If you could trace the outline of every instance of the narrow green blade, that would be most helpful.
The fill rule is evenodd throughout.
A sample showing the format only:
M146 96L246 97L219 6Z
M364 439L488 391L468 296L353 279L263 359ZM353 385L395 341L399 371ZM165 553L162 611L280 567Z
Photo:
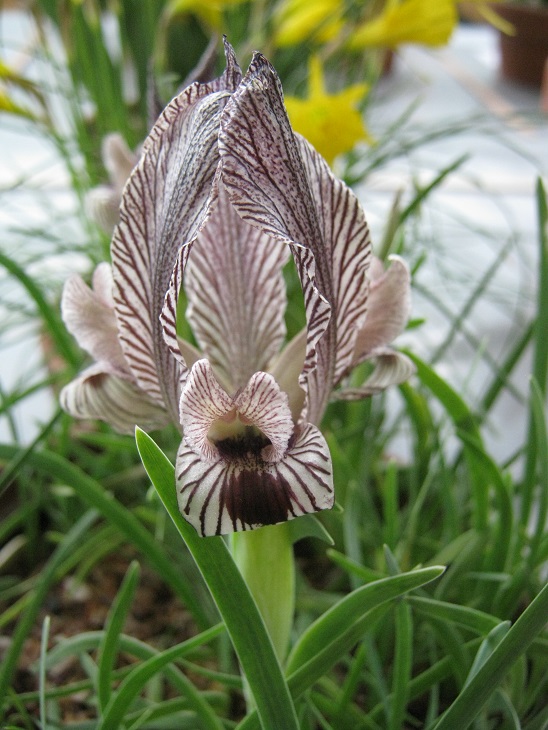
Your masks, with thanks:
M180 514L176 498L174 467L152 439L140 429L136 429L136 441L144 465L151 480L176 527L194 558L205 580L222 616L253 695L264 730L297 730L298 722L287 684L264 624L256 605L223 540L219 537L202 538Z

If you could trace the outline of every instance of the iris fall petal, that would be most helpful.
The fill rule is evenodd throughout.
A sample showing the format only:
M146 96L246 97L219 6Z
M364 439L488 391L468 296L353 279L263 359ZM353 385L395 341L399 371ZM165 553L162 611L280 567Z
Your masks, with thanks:
M333 504L332 466L328 447L319 429L309 424L297 429L285 457L277 462L265 461L257 451L248 451L235 458L227 453L215 461L205 461L189 447L184 439L178 452L176 468L179 508L187 520L204 536L234 532L282 522L304 514L330 508Z
M62 389L60 396L60 406L74 417L84 419L99 419L107 422L120 433L134 434L136 424L147 431L165 427L170 420L166 411L151 399L130 379L109 373L102 364L94 364L84 371L75 379Z

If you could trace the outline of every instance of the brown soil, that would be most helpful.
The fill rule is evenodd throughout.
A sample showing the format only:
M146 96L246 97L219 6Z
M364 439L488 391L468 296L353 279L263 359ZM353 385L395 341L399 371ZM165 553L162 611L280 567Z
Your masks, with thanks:
M38 691L38 666L43 622L46 616L50 616L49 647L54 647L63 639L85 632L103 629L111 606L133 555L128 548L96 565L83 583L76 584L72 578L65 579L53 588L25 644L12 684L16 693L31 693ZM141 575L134 599L124 627L124 633L141 640L155 648L162 649L185 640L197 632L189 613L151 570L141 564ZM96 717L96 708L89 702L94 693L84 690L58 700L63 724ZM65 686L88 679L77 657L71 657L52 668L47 675L48 687ZM5 629L0 638L0 662L9 644L15 624ZM38 718L38 702L31 699L23 704L31 718ZM7 723L17 727L19 713L15 712L6 718ZM120 666L130 663L131 657L120 656Z

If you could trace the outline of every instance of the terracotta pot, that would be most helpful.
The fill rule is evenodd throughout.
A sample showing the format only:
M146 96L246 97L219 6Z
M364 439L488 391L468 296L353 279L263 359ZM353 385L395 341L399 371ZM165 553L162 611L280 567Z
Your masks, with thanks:
M548 54L548 7L532 7L515 4L496 4L492 6L495 11L514 26L516 33L512 36L500 33L501 65L501 72L503 77L510 80L540 88L542 81L545 64Z

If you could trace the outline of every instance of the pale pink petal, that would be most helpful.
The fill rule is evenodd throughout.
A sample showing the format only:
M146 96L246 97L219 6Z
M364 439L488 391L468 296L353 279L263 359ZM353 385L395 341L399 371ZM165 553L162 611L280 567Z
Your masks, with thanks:
M88 191L85 197L85 209L88 216L94 222L106 233L112 234L119 220L119 214L121 199L121 190L116 190L111 186L103 185L99 185Z
M234 410L234 401L220 386L207 359L202 359L194 364L187 378L180 400L180 419L187 444L205 460L218 459L218 452L208 439L208 434L214 422L230 413Z
M105 231L111 234L119 220L119 214L122 192L126 182L139 159L139 155L131 151L124 139L119 133L113 133L104 137L102 145L102 158L110 180L110 185L102 185L94 187L87 193L85 201L87 214Z
M247 73L228 103L222 115L219 142L222 164L222 179L232 200L241 216L270 235L287 243L316 248L321 245L320 231L301 156L283 104L283 92L275 70L261 54L255 54ZM321 264L322 271L316 273L319 279L330 277Z
M284 315L286 300L282 268L290 254L287 247L244 222L235 212L221 184L216 206L193 246L184 275L184 283L188 301L186 316L201 349L218 371L222 370L234 391L245 385L253 373L264 369L279 350L285 336Z
M258 453L245 453L239 458L205 461L183 440L177 457L176 472L179 507L182 513L202 536L231 533L286 521L301 515L331 508L333 504L332 466L328 447L320 431L309 423L298 431L283 460L276 462L265 462Z
M177 339L179 351L187 367L191 368L194 364L196 362L204 357L202 353L195 347L191 343L179 337Z
M179 248L195 238L207 214L213 180L218 162L217 138L221 112L239 78L239 71L233 62L233 55L229 52L227 70L221 79L209 84L193 84L174 99L159 118L143 146L143 155L125 187L120 213L120 221L113 238L112 253L115 288L114 297L122 347L130 368L138 384L159 404L166 403L176 421L181 368L166 345L159 319ZM176 322L174 318L171 324L174 330Z
M370 267L368 273L368 277L370 281L374 281L379 279L383 276L385 272L385 268L383 262L377 256L373 256L371 260ZM400 258L393 256L389 258Z
M303 329L289 341L273 362L269 371L275 379L281 390L288 395L288 401L294 422L299 422L303 408L305 394L299 383L299 379L303 369L306 354L307 332Z
M332 281L332 297L330 301L336 322L336 359L333 377L335 384L351 365L358 329L363 323L368 304L368 280L367 275L371 259L371 249L370 234L362 207L353 192L340 180L333 175L327 163L305 139L296 134L297 141L305 167L309 186L316 207L325 248L324 255L330 266Z
M373 371L361 386L353 388L344 388L334 392L334 398L341 400L355 400L377 394L390 386L397 385L404 382L412 376L416 369L412 361L402 353L387 348L373 351L371 358L376 362Z
M62 318L68 330L75 338L80 346L88 352L96 361L104 363L103 368L107 365L112 373L127 374L128 368L118 338L118 333L114 310L109 305L109 295L107 291L111 279L108 265L102 265L94 277L94 284L98 291L90 289L79 275L72 275L64 285L61 303Z
M368 358L372 352L378 348L385 347L402 332L408 320L410 309L410 277L407 265L401 258L394 256L387 271L371 282L366 319L357 336L351 365L356 365Z
M114 308L113 289L114 284L113 282L112 269L109 263L105 262L97 264L92 276L92 287L94 292L104 305L112 309Z
M146 431L164 427L170 421L167 413L130 381L105 371L101 364L95 364L83 372L74 380L62 389L60 396L61 407L72 416L80 419L101 420L108 422L115 430L121 433L133 434L137 424Z
M251 424L255 426L270 440L272 444L262 449L262 455L265 461L278 461L283 457L287 449L289 439L293 431L293 422L287 396L279 387L272 375L262 372L257 372L252 376L247 385L237 396L234 400L234 404L240 414Z
M102 146L102 159L113 187L120 197L123 188L133 169L138 161L139 155L131 150L122 136L118 133L113 133L108 135L103 139Z

